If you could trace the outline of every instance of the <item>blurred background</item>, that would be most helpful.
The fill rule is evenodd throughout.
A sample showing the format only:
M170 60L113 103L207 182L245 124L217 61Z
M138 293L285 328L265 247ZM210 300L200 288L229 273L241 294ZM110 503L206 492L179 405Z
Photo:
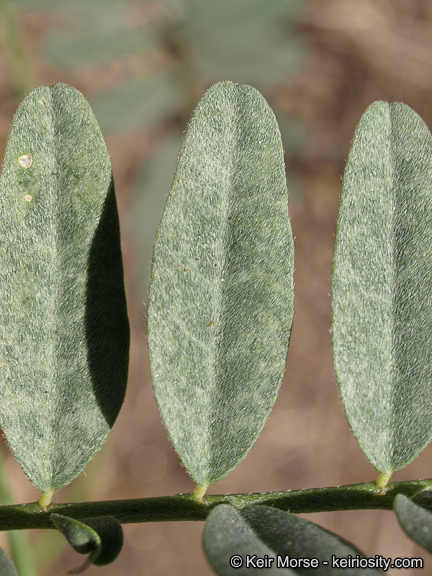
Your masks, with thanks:
M182 467L161 424L151 390L145 338L145 314L152 240L172 179L179 146L194 106L211 83L225 79L250 84L262 91L278 117L284 144L290 195L290 213L295 241L295 315L287 368L277 402L264 429L249 455L224 479L210 487L209 494L296 489L372 481L378 475L366 461L350 433L342 409L332 368L330 342L330 277L336 218L343 170L354 128L366 106L376 100L402 101L413 107L432 127L432 2L426 0L148 0L0 0L0 147L2 156L11 119L24 94L37 85L67 82L87 97L101 126L112 160L120 215L128 301L132 334L130 376L126 401L107 443L81 476L54 497L54 502L148 497L191 491L195 486ZM105 568L89 568L88 575L211 576L201 548L202 523L126 524L124 550L114 564ZM432 567L431 557L406 538L391 512L360 511L308 515L310 519L354 542L367 556L424 557L426 570ZM37 576L56 576L79 564L83 558L67 548L61 536L51 531L30 531L27 535L32 547ZM39 496L3 445L3 464L10 493L16 502L36 501ZM432 476L431 447L393 478L397 481ZM387 573L411 576L415 571L391 570ZM0 544L9 550L7 538L0 534Z

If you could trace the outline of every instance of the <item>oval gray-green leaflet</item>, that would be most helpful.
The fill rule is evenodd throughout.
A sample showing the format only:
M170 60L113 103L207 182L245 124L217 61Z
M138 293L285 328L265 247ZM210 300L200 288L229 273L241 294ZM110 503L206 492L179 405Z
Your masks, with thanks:
M118 219L110 161L98 124L85 98L70 86L58 84L51 87L39 87L28 94L16 112L9 134L0 180L0 301L0 351L1 373L0 400L0 425L17 460L33 484L45 494L67 484L80 473L105 440L123 402L128 368L129 330L125 299Z
M275 400L284 369L293 315L293 242L287 210L287 192L280 133L273 113L262 96L252 87L224 82L215 85L203 96L194 113L179 158L174 180L155 240L148 307L148 337L150 365L155 396L163 421L175 448L190 475L201 486L222 478L244 457L261 431Z
M406 105L376 102L367 109L357 127L345 171L337 226L332 279L332 306L333 310L332 339L335 372L347 418L353 433L368 460L380 472L386 474L405 466L428 444L432 436L432 142L428 129L418 115Z
M220 505L210 512L203 533L203 547L209 563L219 576L252 576L261 573L271 576L294 576L304 574L313 574L317 576L337 576L341 574L348 576L380 576L379 568L385 568L377 558L368 559L351 543L309 521L284 511L266 506L253 506L238 510L229 505ZM341 565L334 566L333 557L341 560Z
M394 509L400 525L404 531L411 539L430 552L432 552L432 512L415 503L403 494L398 494L395 499L394 505Z

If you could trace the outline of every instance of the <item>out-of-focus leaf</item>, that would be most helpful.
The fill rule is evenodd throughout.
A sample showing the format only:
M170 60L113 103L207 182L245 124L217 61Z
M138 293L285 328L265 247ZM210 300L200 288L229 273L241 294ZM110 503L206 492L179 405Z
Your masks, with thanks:
M219 576L252 576L259 572L268 576L313 574L317 576L336 576L341 573L347 576L378 576L383 573L376 569L379 565L360 565L360 561L368 562L364 555L353 545L340 537L304 519L283 511L265 506L254 506L245 508L239 511L228 505L219 505L209 514L203 534L203 547L210 564ZM351 565L334 567L333 558L355 560ZM267 564L257 565L258 558L263 559ZM303 566L299 566L299 559L303 559Z
M291 21L297 21L301 12L301 2L283 2L279 0L264 2L256 0L218 0L218 2L202 2L198 0L182 0L180 5L183 9L184 21L193 48L198 57L195 62L203 76L211 81L215 79L228 79L260 86L275 82L297 71L304 61L305 48L299 37L290 28Z
M293 29L293 24L299 21L305 4L299 0L269 0L265 2L261 0L219 0L215 2L205 2L194 0L181 0L175 3L159 0L161 11L171 12L173 19L179 18L191 43L193 66L209 81L224 78L261 85L275 82L298 70L304 61L305 47L299 36ZM46 38L46 54L57 64L71 66L83 61L102 61L104 48L111 39L123 36L123 43L115 41L108 45L106 57L113 53L113 58L136 50L141 51L141 42L138 31L124 31L126 25L130 25L129 11L137 4L136 0L123 0L57 0L39 0L36 4L28 0L16 0L22 9L55 11L71 23L77 33L77 44L70 36L57 33ZM160 16L161 22L170 20ZM149 45L145 42L144 50ZM117 45L119 52L115 55Z
M265 86L277 82L298 71L304 63L304 45L298 40L284 41L283 37L279 37L273 28L265 29L261 26L251 26L242 37L239 33L230 35L222 34L216 38L208 36L202 46L197 47L200 57L198 64L202 76L210 81L217 78L227 78L259 86ZM254 43L250 42L253 37Z
M99 21L105 17L107 13L119 6L119 0L91 0L91 3L87 0L37 0L37 3L33 0L14 0L14 4L21 9L26 9L34 11L47 11L61 12L72 15L81 13L94 14L94 18L98 17ZM123 4L132 2L135 0L121 0Z
M278 120L285 153L290 158L296 158L302 155L308 138L308 132L306 127L300 120L286 115L281 111L275 110L275 113Z
M1 576L18 576L18 575L15 568L6 553L0 547L0 572Z
M403 467L416 457L432 438L432 305L432 140L428 129L418 115L406 105L376 102L367 109L357 127L345 171L337 229L333 267L332 292L333 319L332 332L334 366L346 415L354 435L368 460L379 472L386 474Z
M71 34L60 33L49 36L45 45L45 55L53 65L64 68L73 68L85 65L94 65L103 64L131 54L144 53L152 48L157 44L157 40L149 27L123 28L111 31L101 30L90 35L87 30L79 35L75 32Z
M31 546L25 532L16 530L8 530L7 537L9 548L9 552L12 560L15 565L17 570L21 576L37 576L34 566L33 556ZM4 457L0 453L0 503L2 506L13 505L14 501L11 494L5 472L4 461ZM0 560L0 576L3 574L1 569L2 565Z
M130 229L135 241L135 245L140 247L137 255L139 274L137 278L137 287L141 299L147 300L153 242L155 235L172 181L177 158L182 141L182 136L178 131L173 131L159 143L157 147L149 156L140 171L135 185L136 191L134 203L131 210Z
M274 403L284 370L293 314L293 243L287 209L287 194L281 138L275 117L263 97L254 88L223 82L212 87L198 104L181 151L173 184L155 240L148 311L148 335L150 364L155 395L165 425L176 450L190 475L200 486L220 479L244 457L256 439Z
M218 0L214 2L203 2L200 0L180 0L180 8L184 9L184 14L189 22L197 29L201 30L216 29L220 29L228 26L233 28L237 28L247 22L273 22L278 19L284 18L288 21L298 19L304 10L304 6L302 0L291 0L287 3L286 0L270 0L264 3L260 0L238 0L235 2L228 0Z
M411 501L409 498L402 494L398 494L395 499L394 509L401 527L409 537L421 546L432 553L432 513Z
M141 78L136 78L106 91L91 99L91 105L104 133L133 131L147 129L159 123L178 110L179 95L176 89L173 79L170 75L160 75Z
M124 289L118 218L109 156L96 120L87 102L79 92L67 85L59 84L51 87L40 87L29 93L17 111L10 130L0 181L0 299L8 304L0 308L1 427L17 460L33 484L45 494L44 502L49 503L49 493L67 484L80 473L104 442L116 418L124 398L128 365L129 331Z
M0 47L6 60L8 66L8 70L16 96L21 100L29 90L36 85L34 69L31 65L28 52L24 43L19 25L17 12L11 0L0 0Z

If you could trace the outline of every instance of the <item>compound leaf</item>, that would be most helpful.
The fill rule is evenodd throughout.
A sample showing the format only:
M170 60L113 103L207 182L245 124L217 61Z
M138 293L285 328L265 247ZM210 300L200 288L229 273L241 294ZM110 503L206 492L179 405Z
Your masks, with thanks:
M345 171L336 236L332 283L333 326L332 331L334 366L346 415L354 435L367 458L380 473L387 474L405 466L428 444L432 436L432 320L432 143L429 131L419 116L406 105L376 102L367 109L357 127Z
M394 509L401 527L409 537L421 546L432 553L432 513L413 502L409 498L402 494L398 494L395 499Z
M148 309L148 335L150 364L155 395L163 420L176 450L189 473L200 486L220 479L242 459L257 437L275 400L284 369L293 315L293 243L287 209L287 194L281 140L275 117L262 96L252 88L226 82L215 85L204 95L194 114L180 155L174 180L155 240Z
M9 445L22 468L34 485L46 494L67 484L80 473L103 443L115 420L124 398L128 363L129 329L126 308L117 211L109 157L99 128L88 104L80 93L63 83L50 87L40 87L31 92L20 105L11 126L0 181L0 299L4 304L0 309L0 356L1 370L0 403L0 423Z
M341 573L351 576L377 576L382 573L369 563L369 567L363 554L349 542L309 521L280 510L265 506L250 506L239 511L228 505L219 505L209 514L203 534L203 547L210 564L219 576L251 576L262 570L268 576L308 574L312 573L318 576L335 576ZM334 565L333 556L342 560L342 565ZM262 558L268 564L258 565L258 558ZM343 561L350 559L355 561L344 565ZM365 564L361 566L361 559Z

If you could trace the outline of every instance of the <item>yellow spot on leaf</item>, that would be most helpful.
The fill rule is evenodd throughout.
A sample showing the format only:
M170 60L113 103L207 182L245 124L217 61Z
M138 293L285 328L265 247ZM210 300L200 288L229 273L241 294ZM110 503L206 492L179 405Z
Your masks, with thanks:
M30 202L31 202L33 198L30 194L26 194L24 197L25 201Z
M19 162L20 166L26 169L30 168L32 164L33 160L33 159L30 155L26 154L23 154L25 155L21 155L18 159L18 164Z

